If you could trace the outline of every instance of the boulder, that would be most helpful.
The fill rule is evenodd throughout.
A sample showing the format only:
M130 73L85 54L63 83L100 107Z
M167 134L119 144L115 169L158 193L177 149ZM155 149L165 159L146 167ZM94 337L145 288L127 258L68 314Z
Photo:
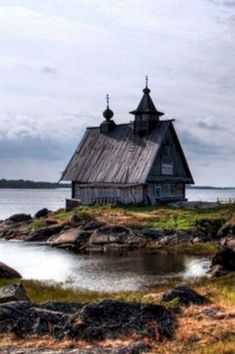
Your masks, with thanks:
M211 268L217 265L218 265L222 266L225 270L230 271L235 271L235 252L233 249L226 246L225 246L220 250L213 256L211 264Z
M23 338L35 335L39 336L43 336L47 334L53 334L53 330L55 326L59 326L63 327L68 320L70 316L60 312L52 311L35 306L31 302L27 301L12 301L4 304L0 304L0 333L4 333L8 332L13 333L19 337Z
M162 299L163 302L168 302L173 300L176 299L180 302L178 303L182 305L188 306L192 304L202 305L208 303L209 301L207 298L201 295L192 289L184 285L179 285L175 287L175 288L168 291L163 294Z
M31 215L22 213L18 213L20 214L15 214L11 216L7 219L6 220L7 223L10 224L20 223L27 222L31 220L32 220L32 219Z
M116 225L106 225L93 232L89 240L89 245L91 246L96 245L121 244L125 244L128 248L128 246L135 247L143 247L146 243L147 242L145 238L138 236L130 229L124 226Z
M22 277L17 271L12 268L1 262L0 263L0 279L4 278L9 279L13 279L22 278Z
M71 247L76 248L78 249L86 244L90 237L91 233L87 231L84 231L78 228L71 228L62 233L58 235L53 236L48 239L47 243L55 247Z
M64 228L64 224L60 224L58 225L53 225L46 227L41 228L37 230L30 232L28 236L27 237L26 241L31 242L44 242L48 240L52 235L59 234L62 230Z
M42 208L44 209L41 209L35 213L34 217L37 218L46 217L52 212L46 208Z
M174 332L174 320L172 314L164 306L159 305L132 303L127 303L120 301L104 300L98 303L92 303L84 305L78 313L73 316L67 323L65 327L61 329L58 328L57 337L62 338L66 332L68 338L71 338L85 340L91 342L101 341L107 339L123 338L123 336L128 336L128 333L131 333L133 337L138 336L143 338L150 337L156 340L167 338L171 338Z
M21 284L19 285L13 284L15 285L8 285L0 288L0 303L4 303L12 301L29 301L28 297L24 288Z

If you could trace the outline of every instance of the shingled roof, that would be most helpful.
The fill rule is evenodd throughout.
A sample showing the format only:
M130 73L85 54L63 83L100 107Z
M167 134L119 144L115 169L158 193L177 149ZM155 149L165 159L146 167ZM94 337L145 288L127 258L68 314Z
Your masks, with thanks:
M92 128L88 128L82 140L75 151L68 165L62 175L61 180L74 181L82 183L110 183L141 184L145 183L155 158L158 152L162 142L168 129L171 124L172 120L166 120L157 122L157 127L148 135L141 138L134 134L134 130L133 123L127 124L117 125L113 131L107 134L102 134L99 127Z

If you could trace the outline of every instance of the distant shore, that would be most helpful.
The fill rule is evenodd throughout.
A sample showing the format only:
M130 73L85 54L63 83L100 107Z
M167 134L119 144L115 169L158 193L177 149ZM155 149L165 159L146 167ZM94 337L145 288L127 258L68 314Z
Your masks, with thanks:
M14 188L21 189L46 189L65 188L70 188L72 184L68 183L49 182L43 181L39 181L25 180L19 179L21 180L11 180L1 179L0 182L0 188L10 189L8 188L16 189Z
M15 188L20 189L36 189L34 188L43 189L66 188L71 188L71 183L50 182L46 181L38 181L26 180L20 179L16 180L0 179L0 188L4 188L6 189L10 188L15 189ZM228 186L230 187L214 186L208 186L194 185L190 185L185 187L187 188L185 189L196 189L203 190L207 189L214 190L235 190L235 185L234 187Z

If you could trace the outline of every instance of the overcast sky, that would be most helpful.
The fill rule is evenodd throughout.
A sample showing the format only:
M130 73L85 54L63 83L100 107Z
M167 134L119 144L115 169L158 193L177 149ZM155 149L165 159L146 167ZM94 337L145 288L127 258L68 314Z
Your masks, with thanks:
M165 118L176 118L175 125L191 168L196 184L229 186L234 185L235 165L235 0L56 0L0 0L0 178L26 178L38 180L58 180L81 137L86 126L98 125L102 120L102 112L105 108L105 95L109 92L111 99L110 105L115 114L115 122L128 122L132 117L128 112L136 108L142 95L145 74L148 74L152 97L158 109L166 114Z

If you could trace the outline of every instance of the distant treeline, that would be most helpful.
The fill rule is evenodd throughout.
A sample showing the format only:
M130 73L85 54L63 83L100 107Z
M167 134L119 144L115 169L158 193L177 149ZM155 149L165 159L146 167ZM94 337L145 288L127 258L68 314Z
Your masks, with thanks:
M204 189L209 190L207 189L216 190L228 190L235 189L235 187L224 187L208 186L200 186L186 185L186 188L189 189Z
M1 179L0 182L0 188L25 188L23 189L30 188L52 188L50 189L57 188L70 188L71 186L71 184L47 182L34 181L28 180L21 180L23 179L17 180L11 180Z

